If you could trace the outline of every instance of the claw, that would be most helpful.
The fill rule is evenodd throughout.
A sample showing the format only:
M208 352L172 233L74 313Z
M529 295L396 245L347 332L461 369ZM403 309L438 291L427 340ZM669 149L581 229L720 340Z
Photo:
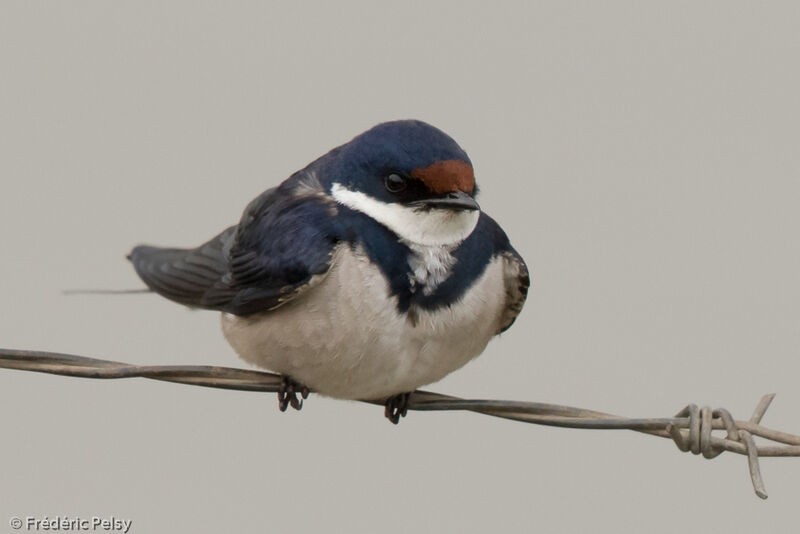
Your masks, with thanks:
M287 376L283 376L281 382L278 393L278 401L280 411L285 412L290 406L296 410L302 409L303 403L303 399L307 398L309 394L309 388L299 384ZM297 393L301 395L302 399L298 399Z
M386 400L385 405L385 417L391 421L395 425L399 423L399 420L407 415L409 402L411 393L403 393L393 396Z

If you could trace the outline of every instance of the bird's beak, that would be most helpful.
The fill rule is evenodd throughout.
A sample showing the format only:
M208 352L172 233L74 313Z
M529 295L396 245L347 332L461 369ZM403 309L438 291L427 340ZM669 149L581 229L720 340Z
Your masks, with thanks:
M410 205L415 207L430 208L443 208L457 210L479 210L480 207L474 198L468 194L462 191L453 191L441 196L411 202Z

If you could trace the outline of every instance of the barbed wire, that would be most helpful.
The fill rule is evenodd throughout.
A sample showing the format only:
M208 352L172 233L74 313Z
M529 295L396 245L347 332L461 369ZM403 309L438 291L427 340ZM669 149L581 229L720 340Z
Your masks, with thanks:
M747 456L750 476L756 495L765 500L767 496L759 465L759 457L800 456L800 436L767 428L759 424L775 395L769 394L762 397L749 420L735 420L727 410L689 405L673 417L659 418L629 418L592 410L546 403L497 400L465 399L417 389L409 396L407 409L421 411L468 411L527 423L580 429L631 430L673 440L680 450L711 459L727 451ZM95 379L116 379L137 377L204 387L261 392L279 392L283 377L267 372L215 366L161 365L155 366L141 366L68 354L36 351L0 349L0 368L12 369ZM753 435L782 445L756 445ZM716 430L725 430L725 437L711 434ZM382 406L383 401L363 401Z

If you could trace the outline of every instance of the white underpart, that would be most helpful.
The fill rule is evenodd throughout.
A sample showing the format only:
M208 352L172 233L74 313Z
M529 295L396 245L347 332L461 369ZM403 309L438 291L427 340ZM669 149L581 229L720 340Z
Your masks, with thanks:
M245 317L222 314L223 331L228 341L243 359L254 364L291 377L322 394L334 397L356 399L379 399L418 388L439 380L481 353L490 339L501 329L506 309L506 258L497 255L460 299L450 305L436 310L418 309L415 323L397 309L397 298L391 295L385 276L357 246L341 245L335 251L328 274L317 286L272 311Z
M427 246L406 242L412 252L409 256L408 261L412 271L408 274L412 291L419 290L426 296L433 294L438 286L450 276L452 267L456 260L451 254L452 246Z
M334 183L331 190L332 195L339 203L365 214L388 228L404 240L418 245L431 246L451 245L459 243L471 234L477 224L480 215L478 210L427 209L410 207L395 203L387 203L369 196L362 192L351 190L338 183Z

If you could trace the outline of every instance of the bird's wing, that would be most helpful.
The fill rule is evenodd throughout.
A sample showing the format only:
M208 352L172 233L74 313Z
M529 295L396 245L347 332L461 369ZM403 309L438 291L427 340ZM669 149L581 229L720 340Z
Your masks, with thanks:
M208 242L194 249L180 249L137 246L129 256L137 273L149 288L167 298L191 307L217 310L243 316L274 309L321 281L330 266L333 251L337 241L331 230L331 208L324 196L309 188L298 195L298 189L281 188L268 190L249 204L238 225L229 228Z
M506 308L501 318L501 325L500 330L496 333L501 333L510 328L521 311L525 302L530 284L530 279L529 272L525 263L521 256L512 248L502 253L505 261L504 277L505 275L506 301Z
M498 320L499 324L496 334L502 333L512 325L522 309L525 302L530 284L529 271L523 259L511 245L507 236L498 223L484 212L482 212L475 230L460 246L459 265L480 265L482 269L491 262L499 258L502 262L503 270L502 274L505 292L505 306ZM480 275L480 270L473 272L472 276Z
M204 307L205 296L213 287L221 282L228 269L227 256L238 227L234 225L202 245L193 249L165 248L144 245L135 247L128 257L139 276L150 289L171 300L193 307Z

